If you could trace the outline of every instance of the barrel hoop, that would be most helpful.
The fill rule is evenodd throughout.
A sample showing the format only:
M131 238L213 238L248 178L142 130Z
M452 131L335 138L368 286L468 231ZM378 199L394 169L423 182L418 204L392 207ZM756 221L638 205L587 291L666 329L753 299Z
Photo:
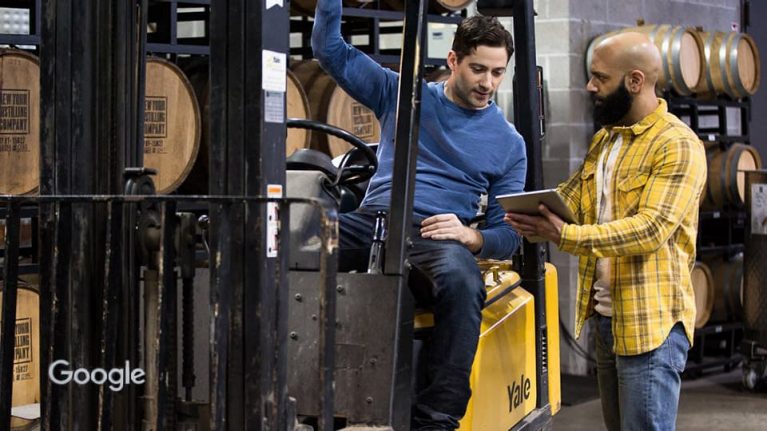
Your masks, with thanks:
M733 33L734 39L730 51L730 67L728 70L732 72L734 85L737 93L732 95L735 97L743 97L748 95L748 91L745 87L740 78L739 67L737 62L738 58L738 46L743 36L739 33Z
M724 92L729 95L734 95L733 91L729 83L727 69L727 63L726 59L727 53L727 44L726 38L730 36L728 36L723 34L719 49L719 56L720 76L721 74L724 90Z
M691 94L691 89L684 80L684 76L681 69L681 64L682 58L681 54L682 46L682 39L686 31L683 27L679 27L672 39L672 53L676 53L676 61L672 61L672 65L674 69L675 76L680 79L671 79L675 86L677 85L681 87L676 89L681 94Z
M669 26L669 31L665 33L661 42L662 64L664 72L665 82L665 87L668 88L673 86L673 80L671 74L671 68L670 64L674 61L669 61L668 57L670 54L669 46L671 42L671 29ZM661 26L659 25L655 27L652 33L651 39L655 41L654 34L659 30Z
M715 88L713 83L712 74L712 70L708 63L712 57L712 52L711 47L714 41L714 32L709 32L707 39L704 43L705 57L706 63L704 66L707 89L710 93L715 94Z

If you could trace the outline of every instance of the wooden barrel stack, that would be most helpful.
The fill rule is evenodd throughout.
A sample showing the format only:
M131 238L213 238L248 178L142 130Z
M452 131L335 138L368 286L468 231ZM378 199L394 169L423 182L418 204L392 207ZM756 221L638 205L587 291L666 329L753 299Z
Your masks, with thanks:
M610 36L626 32L637 32L647 34L659 49L662 57L663 71L657 86L660 91L671 90L682 96L697 95L707 98L713 98L719 95L726 95L734 100L753 95L758 89L760 82L760 61L759 52L753 39L745 33L733 32L706 32L702 30L668 25L642 25L634 27L624 28L601 35L592 40L587 50L586 61L587 76L590 67L593 50L601 42Z
M40 69L38 59L34 55L18 50L0 49L0 194L24 195L36 192L39 187L40 165Z
M662 72L657 85L658 93L669 91L677 95L711 99L723 96L735 100L753 95L759 87L761 71L759 53L753 39L746 34L737 32L706 32L702 30L666 25L640 25L603 34L593 39L587 50L586 65L588 76L594 49L606 38L623 32L637 32L647 34L659 50L662 58ZM696 306L695 328L702 328L710 322L722 322L739 321L743 315L743 254L733 256L703 255L705 260L696 262L691 274ZM708 174L705 188L700 198L701 211L743 211L746 201L745 171L762 169L762 160L754 147L740 143L713 143L706 143L707 166Z
M312 60L295 63L291 68L296 77L301 83L308 97L312 119L334 125L348 131L369 143L380 141L380 125L374 113L370 110L352 98L322 69L317 61ZM325 152L334 157L343 154L353 147L339 138L331 137L321 133L314 133L312 137L312 148Z

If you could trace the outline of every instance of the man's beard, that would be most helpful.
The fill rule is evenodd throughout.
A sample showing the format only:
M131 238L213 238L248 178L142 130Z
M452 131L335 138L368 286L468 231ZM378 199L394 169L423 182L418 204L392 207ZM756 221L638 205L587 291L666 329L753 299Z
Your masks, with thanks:
M603 126L614 125L627 115L633 103L633 97L628 91L624 85L619 85L617 89L603 98L599 98L594 94L592 94L592 102L601 101L601 105L594 104L593 115L596 122Z

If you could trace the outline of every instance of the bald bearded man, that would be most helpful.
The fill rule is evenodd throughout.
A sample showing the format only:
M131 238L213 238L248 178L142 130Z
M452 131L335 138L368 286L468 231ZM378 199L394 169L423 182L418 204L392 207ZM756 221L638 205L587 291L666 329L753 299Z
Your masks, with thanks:
M583 164L570 178L558 187L558 191L577 218L578 224L566 224L544 206L540 206L540 216L507 213L504 220L525 236L543 237L555 243L563 251L579 256L579 277L576 308L576 334L580 332L586 320L591 317L596 321L598 379L605 423L609 430L673 430L675 426L680 386L680 379L693 338L695 307L690 274L695 261L699 198L706 178L706 160L703 145L687 125L668 112L666 102L656 97L655 85L661 70L660 53L644 34L626 33L607 38L594 50L587 89L593 100L595 118L603 127L595 134Z

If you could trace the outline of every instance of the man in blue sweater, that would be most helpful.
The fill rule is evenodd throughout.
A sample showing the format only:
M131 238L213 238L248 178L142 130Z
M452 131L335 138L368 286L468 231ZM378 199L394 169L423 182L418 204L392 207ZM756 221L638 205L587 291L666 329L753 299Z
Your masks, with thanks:
M412 246L407 260L430 277L435 287L431 295L435 324L428 360L428 385L415 396L411 429L453 430L464 413L470 396L469 376L478 341L485 286L475 258L508 259L521 243L518 234L503 222L504 212L495 199L497 195L523 191L526 170L526 157L523 139L491 99L505 75L507 64L513 52L512 37L495 18L477 16L465 19L459 27L447 59L452 74L446 82L423 84L413 218ZM371 245L376 211L390 207L398 83L398 76L344 41L340 33L342 0L318 0L312 36L312 47L323 68L355 99L374 111L381 124L381 141L378 149L379 169L371 181L365 198L357 212L340 215L340 270L347 270L364 262ZM480 231L466 225L477 214L481 193L488 193L486 226Z

